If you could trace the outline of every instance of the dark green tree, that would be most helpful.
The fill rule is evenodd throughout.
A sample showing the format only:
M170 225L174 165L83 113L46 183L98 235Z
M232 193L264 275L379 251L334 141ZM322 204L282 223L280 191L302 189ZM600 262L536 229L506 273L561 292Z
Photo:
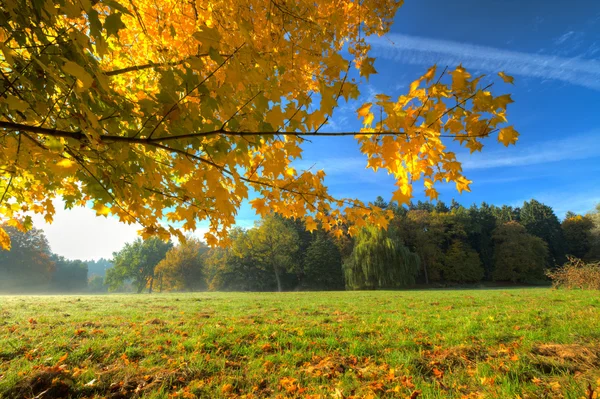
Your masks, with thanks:
M150 293L152 293L155 274L155 269L158 264L165 256L167 252L172 246L171 242L165 242L157 238L153 237L146 240L138 239L132 243L126 244L124 248L118 252L113 253L113 259L111 262L115 265L107 271L106 282L110 290L116 290L127 280L132 280L134 286L137 292L141 293L147 286Z
M304 257L304 277L302 281L302 288L307 289L330 290L338 290L344 288L344 283L341 254L337 247L330 237L322 231L314 233L315 237L309 246Z
M496 219L490 206L484 202L479 208L473 204L467 211L468 219L466 230L468 242L473 249L479 254L484 270L484 279L491 280L493 271L493 248L492 233L496 227Z
M592 231L594 227L593 221L590 217L572 214L560 223L565 241L566 249L567 254L582 259L588 254L592 246Z
M466 243L460 240L454 240L446 252L444 258L442 272L443 280L447 282L456 283L474 283L480 281L484 275L484 271L478 253L474 250Z
M507 222L497 227L493 233L494 247L494 269L493 278L497 281L528 282L539 280L543 278L544 273L544 269L547 263L548 251L546 243L540 238L530 234L527 231L523 226L516 222Z
M537 201L533 200L524 203L520 213L520 223L526 228L527 232L544 240L547 244L550 256L548 266L552 267L563 264L566 260L566 246L560 223L552 208Z

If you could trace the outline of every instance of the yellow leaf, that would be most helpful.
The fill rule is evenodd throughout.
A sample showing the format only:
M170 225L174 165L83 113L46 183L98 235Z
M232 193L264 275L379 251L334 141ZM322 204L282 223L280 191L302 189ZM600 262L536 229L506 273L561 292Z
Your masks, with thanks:
M498 75L502 78L504 82L510 84L514 84L514 77L507 75L503 72L499 72Z
M0 249L5 250L10 250L11 248L11 241L9 236L6 232L1 226L0 229Z
M472 76L461 66L458 66L454 71L450 73L453 79L452 84L452 91L462 91L466 89L467 80Z
M519 136L519 133L515 130L513 126L509 126L500 130L498 136L498 141L502 143L506 146L510 145L511 144L515 145L517 141Z
M367 80L368 81L369 76L372 74L378 73L377 72L374 67L373 64L375 60L374 58L367 57L361 62L359 70L360 76L364 76Z
M255 209L257 214L263 216L267 214L269 210L269 208L265 203L265 199L261 198L257 198L250 201L249 202L254 209Z
M67 61L62 67L64 72L73 76L77 78L79 82L78 82L79 87L83 90L87 89L92 85L93 81L92 77L84 68L72 61Z
M421 79L419 79L414 81L413 81L410 86L409 91L411 93L415 91L419 86L421 82Z
M6 99L5 101L9 106L9 111L13 110L20 111L25 111L29 106L29 104L15 96L8 94Z
M423 77L427 82L427 83L431 82L434 78L436 73L436 69L437 69L436 65L435 65L430 68L429 69Z
M307 218L306 216L305 222L306 230L311 232L317 229L317 224L313 217L309 216Z
M57 166L59 166L63 168L68 169L72 168L76 166L76 163L71 160L67 158L64 158L57 163Z
M372 103L368 102L370 103L364 103L361 107L357 109L357 111L359 118L362 117L364 118L365 117L370 113L370 109L372 105Z
M96 215L99 216L106 216L110 214L111 210L110 208L101 203L97 202L96 202L92 208L93 209L96 211Z

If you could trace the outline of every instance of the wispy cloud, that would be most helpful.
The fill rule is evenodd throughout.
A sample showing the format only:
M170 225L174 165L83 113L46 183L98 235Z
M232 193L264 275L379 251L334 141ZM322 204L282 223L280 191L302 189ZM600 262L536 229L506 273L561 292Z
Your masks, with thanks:
M593 131L587 134L571 135L567 133L567 138L556 140L550 140L525 147L521 150L519 146L506 150L491 152L477 153L472 155L464 154L458 155L463 164L463 169L468 170L531 165L570 160L578 160L596 157L600 157L600 131Z
M583 59L579 57L562 57L550 55L526 53L451 41L396 34L390 34L383 37L370 40L373 47L373 52L376 57L392 60L409 64L424 65L430 65L435 63L445 65L457 65L461 63L467 67L488 72L504 71L510 74L547 79L554 79L600 91L600 61Z

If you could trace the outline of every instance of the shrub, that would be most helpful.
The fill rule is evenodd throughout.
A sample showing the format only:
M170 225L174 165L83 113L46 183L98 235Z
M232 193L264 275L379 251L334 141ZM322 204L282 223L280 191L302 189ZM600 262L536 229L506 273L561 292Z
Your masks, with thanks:
M547 271L546 274L552 281L555 288L562 287L570 289L578 288L579 289L591 289L600 290L600 262L592 263L586 263L579 259L573 257L569 257L569 261L562 267L552 271Z

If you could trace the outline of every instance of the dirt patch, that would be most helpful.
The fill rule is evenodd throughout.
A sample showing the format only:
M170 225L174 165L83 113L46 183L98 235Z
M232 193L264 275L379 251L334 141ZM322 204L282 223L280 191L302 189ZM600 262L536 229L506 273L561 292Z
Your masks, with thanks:
M532 349L531 354L532 364L545 373L550 373L554 371L583 372L592 369L600 367L600 346L583 345L579 344L541 344Z
M14 387L5 393L7 398L22 399L30 398L43 399L55 399L71 397L74 392L73 387L74 383L69 374L65 372L59 367L52 367L40 370L30 377L23 380Z

